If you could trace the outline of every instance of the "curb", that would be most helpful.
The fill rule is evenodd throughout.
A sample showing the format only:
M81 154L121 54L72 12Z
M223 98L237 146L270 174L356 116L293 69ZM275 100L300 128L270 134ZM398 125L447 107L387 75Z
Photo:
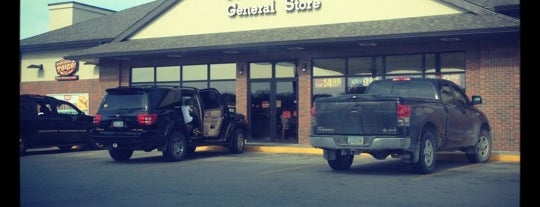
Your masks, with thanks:
M312 147L308 145L262 145L246 144L244 151L249 152L276 153L306 154L318 155L322 156L323 152L322 149ZM497 151L493 151L489 161L492 162L499 162L520 163L520 152ZM441 152L437 153L437 160L454 160L458 161L462 160L466 160L465 154L462 152ZM197 147L197 151L217 151L226 150L226 148L219 146L200 146L202 147ZM359 156L367 156L372 157L368 154L362 154Z

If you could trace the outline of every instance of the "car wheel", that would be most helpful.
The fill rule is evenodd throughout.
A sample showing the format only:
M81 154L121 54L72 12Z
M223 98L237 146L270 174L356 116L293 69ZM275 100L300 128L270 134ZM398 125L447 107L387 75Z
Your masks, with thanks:
M229 146L229 150L231 153L238 154L243 152L244 150L246 138L246 135L244 131L240 129L237 129L234 136L233 136L231 140L231 144Z
M473 150L469 150L474 153L471 154L466 154L466 156L469 162L474 163L484 163L488 161L491 155L492 151L492 140L490 134L487 130L483 129L482 129L479 136L478 140L476 144L473 148Z
M419 159L417 163L415 163L415 167L417 171L418 172L424 174L428 174L432 172L434 168L436 160L436 153L435 146L433 140L434 140L434 136L432 132L430 131L425 131L422 135L420 146Z
M327 160L328 163L330 167L334 170L348 170L351 166L353 162L354 158L354 154L352 154L342 155L339 149L337 152L336 150L336 159L334 160Z
M166 151L163 151L163 155L167 161L179 161L183 159L186 155L188 151L188 146L187 142L185 138L181 133L175 132L171 137L166 147Z
M19 152L20 156L25 155L26 155L27 150L28 148L27 143L27 139L24 135L20 135L19 140Z
M112 159L116 161L125 161L130 159L133 154L133 150L126 149L122 149L112 148L113 149L109 149L109 154Z

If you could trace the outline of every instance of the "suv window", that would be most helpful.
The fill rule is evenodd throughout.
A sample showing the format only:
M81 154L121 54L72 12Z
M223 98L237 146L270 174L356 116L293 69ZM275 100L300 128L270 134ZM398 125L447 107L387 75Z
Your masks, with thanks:
M144 94L142 93L136 92L138 93L109 93L105 98L101 107L101 108L109 110L123 109L127 109L140 108L144 106Z
M176 92L172 90L168 90L167 93L161 102L159 106L161 109L161 107L165 107L173 104L176 103Z
M203 101L204 109L213 109L218 108L222 105L221 100L220 98L219 100L218 94L215 93L211 91L201 91L201 93L200 93L202 101Z

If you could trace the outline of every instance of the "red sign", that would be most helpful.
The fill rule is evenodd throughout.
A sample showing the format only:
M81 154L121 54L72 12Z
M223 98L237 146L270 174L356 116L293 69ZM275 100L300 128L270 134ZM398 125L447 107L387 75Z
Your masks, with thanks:
M73 60L69 60L61 59L62 60L58 61L55 63L56 69L57 74L61 76L68 76L72 75L76 72L78 68L77 66L77 62Z

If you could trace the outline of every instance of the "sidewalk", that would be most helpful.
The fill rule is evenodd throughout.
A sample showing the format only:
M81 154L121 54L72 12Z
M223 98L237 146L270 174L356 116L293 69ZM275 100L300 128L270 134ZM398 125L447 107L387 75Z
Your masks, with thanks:
M304 154L318 155L322 156L322 149L315 148L310 145L295 144L291 144L257 143L247 143L245 147L245 152L281 153ZM494 161L503 162L520 163L520 152L506 151L493 151L489 161L493 162ZM437 153L437 159L442 160L466 160L464 152L456 151L458 152L441 152ZM209 147L198 147L197 150L204 151L209 150L216 151L223 150L227 149L220 147L207 146ZM362 154L359 156L371 156L368 154Z

